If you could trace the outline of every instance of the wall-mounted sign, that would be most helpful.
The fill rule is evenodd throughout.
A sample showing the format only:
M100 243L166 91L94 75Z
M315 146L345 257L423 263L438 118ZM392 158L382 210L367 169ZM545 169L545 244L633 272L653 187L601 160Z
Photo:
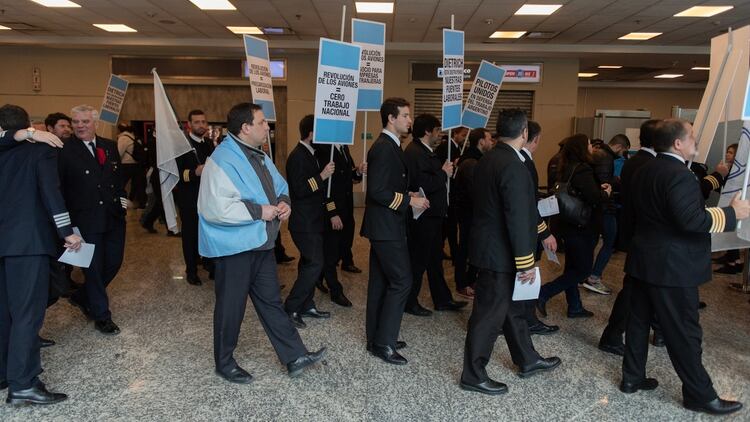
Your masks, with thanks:
M522 64L524 65L495 63L506 71L503 84L514 83L541 83L542 64ZM441 63L433 62L423 62L415 61L410 63L411 70L410 77L410 82L422 82L441 81L443 72ZM473 80L479 70L480 62L475 62L465 61L464 66L464 81L467 82Z

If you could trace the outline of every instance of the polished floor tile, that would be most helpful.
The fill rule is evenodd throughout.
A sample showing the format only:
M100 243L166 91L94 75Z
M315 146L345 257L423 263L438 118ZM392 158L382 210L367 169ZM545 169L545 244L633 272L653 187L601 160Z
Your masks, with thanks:
M548 322L562 326L559 334L533 338L541 355L562 357L563 365L553 372L526 379L517 378L503 337L498 340L488 371L492 377L508 384L510 392L495 398L458 389L466 327L470 309L457 313L439 312L425 319L405 314L400 337L409 343L403 354L410 362L405 366L389 366L365 353L364 318L367 274L339 273L353 308L339 308L318 292L315 299L321 309L332 311L332 320L312 320L300 334L310 350L326 345L329 349L327 361L297 379L290 379L276 357L252 307L248 308L235 358L256 378L251 385L231 385L215 375L213 369L212 340L213 284L201 270L204 286L196 287L185 283L179 239L158 235L145 234L131 214L124 267L110 289L114 321L123 329L115 338L102 336L65 300L49 308L42 334L57 341L58 345L41 351L45 370L41 377L51 389L68 393L71 399L55 406L14 408L0 404L0 421L60 420L93 421L239 420L278 421L440 421L473 420L529 421L533 420L568 421L711 420L708 416L688 412L681 407L681 386L664 349L650 348L648 373L660 381L658 390L627 395L619 392L621 360L595 348L615 297L581 291L585 306L596 314L588 320L570 320L564 317L564 296L555 297L548 305ZM703 360L721 397L750 401L750 307L747 296L728 289L728 284L740 277L718 276L700 291L709 308L700 312L705 336ZM617 291L621 282L624 256L617 252L605 272L605 282ZM280 281L286 295L296 276L296 262L279 266ZM360 268L367 269L368 245L366 239L355 238L355 261ZM545 260L541 264L544 281L553 279L561 269ZM291 255L298 256L287 232L283 241ZM729 420L750 420L750 412L746 408ZM430 308L429 288L424 286L421 303ZM452 286L453 270L445 260L446 275Z

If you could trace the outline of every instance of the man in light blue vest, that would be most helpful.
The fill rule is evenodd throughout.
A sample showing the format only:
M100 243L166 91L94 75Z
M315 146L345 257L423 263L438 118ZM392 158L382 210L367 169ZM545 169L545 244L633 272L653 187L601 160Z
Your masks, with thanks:
M208 159L202 172L198 202L199 224L199 251L202 256L216 259L215 287L216 299L214 315L214 355L217 374L231 382L246 384L252 382L252 376L238 365L233 356L245 310L248 294L261 322L281 362L286 364L290 377L298 376L308 367L324 357L325 346L316 352L308 352L282 305L273 248L282 221L288 219L291 213L288 186L270 159L260 148L266 141L269 128L262 109L255 104L241 103L230 109L227 118L228 135Z

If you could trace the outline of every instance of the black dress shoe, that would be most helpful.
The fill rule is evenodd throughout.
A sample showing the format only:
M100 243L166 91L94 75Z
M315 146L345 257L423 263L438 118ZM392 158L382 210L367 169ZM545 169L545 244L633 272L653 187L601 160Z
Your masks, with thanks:
M152 226L148 226L144 224L141 224L141 225L147 232L151 234L155 234L159 232Z
M539 313L542 317L547 317L546 304L546 300L541 300L543 299L539 298L536 303L536 308Z
M277 263L287 263L292 261L296 258L283 254L285 255L277 256L276 259Z
M725 265L719 268L714 270L715 273L724 274L738 274L742 272L742 267L741 265L731 264L725 264Z
M418 303L413 306L405 308L405 312L412 315L426 317L432 315L432 311L429 310L423 307L419 304Z
M8 388L8 384L7 381L3 380L1 380L0 383L0 390L4 390L4 389Z
M215 280L215 270L213 269L209 271L208 272L208 276L209 280Z
M351 273L357 273L355 274L362 273L362 270L354 265L352 264L348 264L350 265L342 265L341 268L343 271Z
M371 352L374 356L378 357L387 363L398 365L403 365L407 364L407 360L397 352L395 348L388 345L381 345L373 344Z
M438 305L434 306L435 311L457 311L465 307L469 303L465 301L457 301L449 300L448 302Z
M120 333L119 327L110 319L100 320L95 322L95 328L103 334L108 335L116 335Z
M396 341L395 349L398 350L408 347L405 341ZM368 352L372 352L372 344L370 343L368 343L366 348Z
M327 288L323 282L322 278L321 280L317 281L316 284L316 288L322 292L322 293L327 294L329 293L329 289Z
M705 309L707 306L706 302L700 301L699 302L698 309Z
M552 334L559 331L559 326L553 325L548 325L544 323L540 321L528 328L530 334L541 335L547 335Z
M301 315L295 312L293 313L288 314L290 320L296 328L300 329L302 328L306 328L306 324L302 319Z
M635 383L630 383L622 381L619 387L620 391L627 394L631 394L636 392L640 390L646 391L655 390L658 386L658 381L653 378L647 378Z
M338 293L340 294L335 294L331 295L331 301L340 306L345 307L350 307L353 305L352 304L349 300L343 293Z
M317 308L313 307L301 313L301 316L314 318L319 319L325 319L330 318L330 312L318 310Z
M521 368L521 371L517 374L522 378L526 378L541 372L552 370L561 364L561 360L557 357L553 357L549 358L542 358L536 362L530 365Z
M651 344L656 347L665 347L665 341L663 335L659 332L655 331L652 338Z
M287 364L288 374L291 377L296 377L300 375L306 368L315 363L321 360L324 356L326 351L326 347L322 347L321 349L315 352L309 352L300 357L294 361Z
M242 384L247 384L252 383L253 379L252 375L240 367L237 366L227 372L223 372L216 369L217 374L226 380L233 383Z
M460 382L460 388L469 391L477 392L490 395L497 395L504 394L508 392L508 388L506 384L502 383L490 379L478 384L473 384L467 383L462 380Z
M593 312L591 312L583 308L579 309L581 310L569 311L567 313L567 317L570 318L588 318L594 316Z
M186 279L188 284L196 286L200 286L203 284L201 279L196 275L186 275Z
M612 344L600 342L598 346L599 349L605 352L613 354L620 356L624 356L624 352L625 348L624 344Z
M92 319L87 307L76 300L74 296L70 296L67 301L73 306L78 308L83 314L86 318L87 319Z
M182 237L182 234L180 233L174 233L171 231L167 230L166 236L169 237Z
M41 381L37 381L35 385L28 389L16 391L9 391L6 399L6 403L16 406L20 405L35 404L46 405L61 402L68 398L66 394L49 392Z
M717 397L716 399L704 404L694 403L686 401L683 402L685 408L693 411L706 413L714 415L722 415L732 413L740 410L743 406L741 402L725 400Z
M40 347L43 348L54 346L56 343L55 341L41 337L40 335L39 338Z

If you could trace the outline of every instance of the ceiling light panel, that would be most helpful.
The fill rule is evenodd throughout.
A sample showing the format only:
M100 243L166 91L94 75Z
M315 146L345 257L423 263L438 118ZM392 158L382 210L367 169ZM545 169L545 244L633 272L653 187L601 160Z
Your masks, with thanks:
M663 34L660 32L632 32L625 35L618 38L618 39L623 40L648 40L652 38L656 37Z
M525 4L515 12L515 15L550 15L559 9L563 5L559 4Z
M227 29L236 34L253 34L257 35L259 34L263 34L263 32L260 28L252 26L227 26Z
M136 32L138 31L126 25L122 24L92 24L96 27L109 32Z
M578 75L579 78L588 78L593 77L598 75L598 73L590 72L579 72Z
M704 71L709 71L710 69L710 67L696 66L694 67L692 67L691 70Z
M521 37L527 32L525 31L496 31L489 37L495 39L501 38L510 39L516 39Z
M393 14L394 2L355 2L355 5L357 13L370 14Z
M62 8L77 8L81 7L81 6L71 1L67 0L31 0L34 2L43 6L49 7Z
M727 11L733 9L734 6L695 6L674 15L676 17L710 17Z
M0 25L0 30L10 30L12 29L6 26Z
M193 4L202 10L236 10L235 6L227 0L190 0Z
M619 69L623 67L624 66L618 65L601 65L597 67L600 69Z
M654 76L654 78L663 79L672 79L679 78L683 76L683 74L662 74Z

